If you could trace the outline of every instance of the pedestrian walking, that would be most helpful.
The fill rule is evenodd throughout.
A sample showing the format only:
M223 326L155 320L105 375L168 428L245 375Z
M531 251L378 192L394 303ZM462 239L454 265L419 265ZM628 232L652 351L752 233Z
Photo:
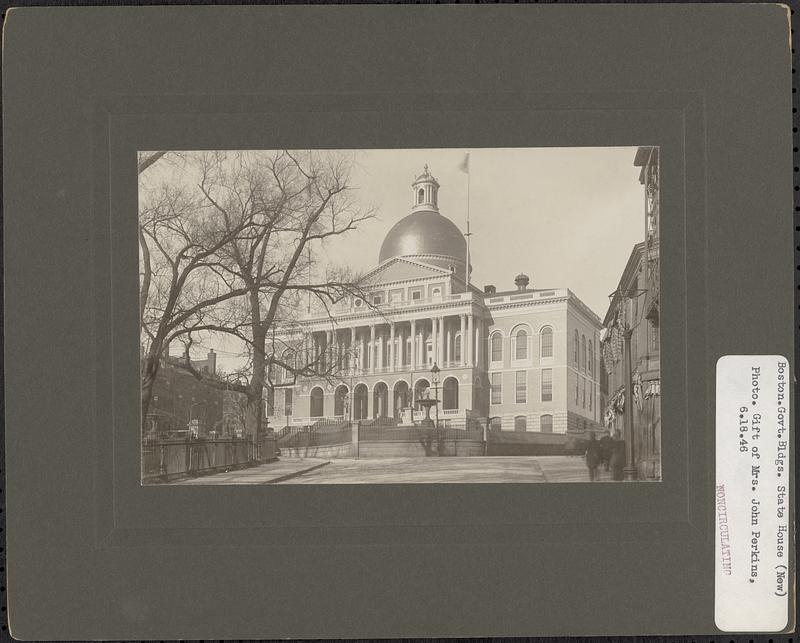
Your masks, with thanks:
M621 481L624 479L623 470L625 462L625 440L615 439L612 440L611 451L610 466L612 473L612 479L615 481Z
M612 452L612 439L609 434L605 434L600 440L601 454L601 463L603 464L605 471L609 471Z
M586 464L589 472L590 481L594 482L597 477L597 470L601 460L601 449L599 441L597 441L594 432L590 432L585 455Z

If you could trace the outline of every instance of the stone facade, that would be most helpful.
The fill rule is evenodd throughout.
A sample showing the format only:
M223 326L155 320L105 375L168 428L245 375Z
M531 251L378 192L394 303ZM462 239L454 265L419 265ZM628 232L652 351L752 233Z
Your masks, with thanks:
M382 247L380 264L367 275L366 295L342 302L328 313L311 313L280 338L285 362L317 363L328 376L295 379L291 371L277 372L273 425L310 424L322 417L354 420L384 417L405 425L422 419L422 412L415 403L429 387L431 398L436 394L431 368L438 367L439 422L453 426L465 425L469 421L487 423L495 430L564 433L569 429L601 426L598 353L600 319L567 288L536 288L524 273L517 276L514 289L498 292L492 285L479 289L465 281L466 245L457 227L438 212L437 195L439 184L427 171L414 182L412 213L392 229ZM286 395L292 400L287 410Z

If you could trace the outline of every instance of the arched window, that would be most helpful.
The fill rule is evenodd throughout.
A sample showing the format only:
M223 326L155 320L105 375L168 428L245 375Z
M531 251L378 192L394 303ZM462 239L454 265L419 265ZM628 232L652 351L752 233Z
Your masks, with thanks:
M322 387L316 387L311 390L310 399L310 417L322 417L324 410L324 393Z
M581 340L581 352L582 358L581 365L584 372L586 371L587 365L587 349L585 336L582 335Z
M461 360L461 337L460 333L455 336L454 345L454 361L460 364Z
M593 360L593 344L591 339L588 344L588 373L591 377L593 374L593 367L594 369Z
M459 402L458 398L459 390L459 384L457 379L453 377L449 377L443 381L443 410L451 410L458 409Z
M525 416L516 416L514 419L514 430L518 432L523 432L527 430L527 421Z
M349 414L349 393L347 385L340 385L335 389L334 404L334 416L345 416Z
M420 188L418 192L418 203L420 204L424 202L424 189Z
M526 360L528 357L528 335L525 329L523 327L517 331L515 338L516 342L515 351L515 360Z
M399 418L401 410L408 408L410 405L410 395L409 386L407 382L403 380L400 380L394 384L394 409L395 417Z
M490 431L498 431L502 430L502 418L495 416L490 419Z
M581 335L581 367L584 373L586 372L586 335Z
M547 326L540 331L540 358L549 358L553 357L553 331L551 327Z
M491 362L501 362L503 359L503 339L501 334L498 332L493 334L491 338Z
M574 332L574 363L577 367L579 364L579 339L578 332L576 329Z
M388 409L388 387L386 383L382 382L378 382L373 389L373 418L383 418L387 417Z
M544 433L552 433L553 429L553 416L549 414L541 415L540 422L540 431Z
M355 420L367 419L368 399L368 390L365 384L360 383L354 388L353 409L353 416Z

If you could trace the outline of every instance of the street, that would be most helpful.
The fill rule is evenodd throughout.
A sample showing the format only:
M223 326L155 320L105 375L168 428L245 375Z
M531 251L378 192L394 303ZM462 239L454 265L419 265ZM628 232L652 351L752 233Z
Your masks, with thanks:
M500 456L496 457L459 457L344 459L294 459L286 458L256 467L184 480L175 484L392 484L415 483L498 483L589 482L589 475L583 458L572 456ZM598 473L599 481L611 481L611 474L600 467Z

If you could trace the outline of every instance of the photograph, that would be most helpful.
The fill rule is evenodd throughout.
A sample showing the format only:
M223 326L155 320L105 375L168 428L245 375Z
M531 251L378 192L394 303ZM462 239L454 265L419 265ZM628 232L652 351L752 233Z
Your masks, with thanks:
M139 277L141 373L141 483L149 485L532 483L656 482L661 480L659 290L659 147L627 147L432 149L139 151L138 155Z

